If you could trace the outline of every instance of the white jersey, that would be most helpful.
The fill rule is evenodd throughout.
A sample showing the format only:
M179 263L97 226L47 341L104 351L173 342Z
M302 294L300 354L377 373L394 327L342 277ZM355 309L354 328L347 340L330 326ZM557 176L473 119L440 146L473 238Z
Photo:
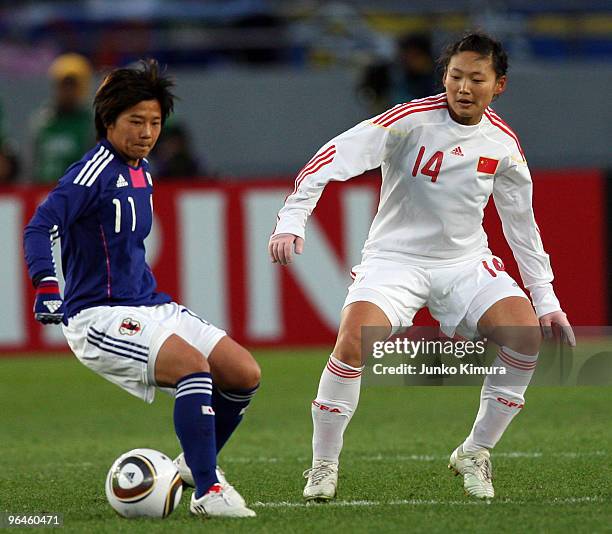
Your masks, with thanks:
M551 285L553 277L548 256L544 250L532 208L532 181L518 138L507 125L491 108L487 108L478 125L463 126L450 118L445 93L399 105L371 119L364 121L326 143L298 174L293 191L280 211L275 233L290 233L304 238L306 222L329 181L344 181L381 166L382 182L379 205L363 250L363 259L382 258L417 266L436 266L447 265L489 252L486 235L482 226L484 209L492 193L503 225L503 231L517 261L523 282L530 291L538 316L561 309Z

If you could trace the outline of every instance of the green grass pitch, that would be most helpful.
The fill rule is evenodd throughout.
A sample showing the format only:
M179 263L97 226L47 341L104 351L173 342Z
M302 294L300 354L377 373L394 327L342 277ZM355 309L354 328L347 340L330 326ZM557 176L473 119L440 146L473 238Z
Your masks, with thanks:
M111 462L121 453L138 446L158 449L173 457L180 449L172 428L172 400L160 392L154 405L147 405L112 385L68 357L50 358L0 359L0 511L16 513L63 513L65 532L200 532L204 528L216 532L528 532L608 532L612 523L611 387L532 387L528 393L526 409L512 425L493 454L496 499L490 504L469 500L463 493L461 482L447 470L447 456L469 431L478 405L478 387L364 387L359 408L345 436L338 499L334 504L305 506L301 501L302 471L308 467L311 435L310 406L327 354L327 350L255 352L263 371L262 387L243 424L220 456L220 465L259 515L254 520L204 520L189 515L187 491L178 509L166 520L128 520L117 517L105 500L104 479Z

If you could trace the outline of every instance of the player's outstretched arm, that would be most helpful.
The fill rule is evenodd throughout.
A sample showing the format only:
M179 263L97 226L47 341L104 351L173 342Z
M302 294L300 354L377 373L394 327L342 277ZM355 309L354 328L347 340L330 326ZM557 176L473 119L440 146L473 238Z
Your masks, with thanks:
M559 328L561 335L561 341L575 348L576 344L575 335L566 315L561 309L550 313L548 313L539 318L540 324L545 338L553 338L554 334L553 329L555 326Z
M315 154L301 170L296 177L293 192L286 197L284 205L279 212L274 234L269 243L269 251L272 262L284 265L292 262L292 253L301 254L304 243L306 223L328 183L332 181L346 181L365 172L380 166L389 152L393 150L402 137L398 135L390 135L391 128L378 126L371 120L366 120L329 141Z
M271 236L268 248L272 263L279 263L282 265L286 265L292 262L292 255L294 249L296 254L301 254L304 247L304 239L293 234L287 233L282 233Z

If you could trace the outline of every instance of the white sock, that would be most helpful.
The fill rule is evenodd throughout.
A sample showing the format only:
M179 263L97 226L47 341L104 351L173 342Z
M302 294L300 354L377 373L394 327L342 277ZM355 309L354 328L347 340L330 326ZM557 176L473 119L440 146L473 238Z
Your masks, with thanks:
M485 448L490 449L495 446L512 420L524 406L524 394L534 372L537 361L538 355L525 355L514 351L506 347L500 347L497 357L492 365L496 367L505 367L506 374L487 375L481 391L480 406L474 425L470 434L463 444L463 451L468 452L474 452L479 449Z
M332 355L322 373L316 398L312 403L311 409L313 422L313 460L321 459L338 462L343 443L343 434L351 418L357 407L359 401L362 367L356 368L343 363Z

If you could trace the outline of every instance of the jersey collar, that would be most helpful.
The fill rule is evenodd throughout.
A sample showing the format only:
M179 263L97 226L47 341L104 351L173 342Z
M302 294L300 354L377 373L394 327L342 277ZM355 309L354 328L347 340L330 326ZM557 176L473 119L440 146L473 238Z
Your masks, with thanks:
M120 161L129 168L134 170L138 170L143 168L143 163L147 162L146 158L140 158L139 165L135 167L128 164L127 163L124 158L115 148L108 140L106 137L100 140L99 144L103 146L113 153L118 159Z

